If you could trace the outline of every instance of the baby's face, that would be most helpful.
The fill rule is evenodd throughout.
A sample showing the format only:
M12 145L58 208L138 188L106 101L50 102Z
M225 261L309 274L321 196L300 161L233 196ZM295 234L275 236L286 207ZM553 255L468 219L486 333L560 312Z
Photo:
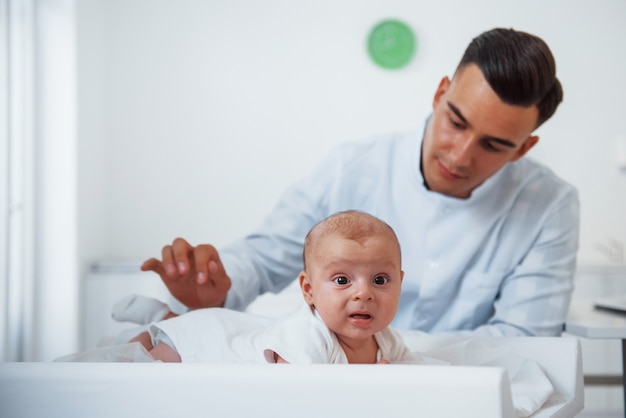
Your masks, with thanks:
M372 237L361 243L338 236L331 235L318 245L307 260L307 271L300 278L303 293L307 303L314 306L330 330L345 340L369 338L389 325L396 314L400 295L402 278L401 264L399 248L390 237Z

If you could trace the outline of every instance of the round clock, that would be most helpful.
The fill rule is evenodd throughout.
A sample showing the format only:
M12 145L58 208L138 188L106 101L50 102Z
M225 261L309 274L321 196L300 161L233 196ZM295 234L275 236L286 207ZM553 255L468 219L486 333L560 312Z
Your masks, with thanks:
M380 22L373 28L369 34L367 45L369 56L379 66L386 69L398 69L407 65L412 59L416 49L416 40L413 32L409 26L399 20L389 19Z

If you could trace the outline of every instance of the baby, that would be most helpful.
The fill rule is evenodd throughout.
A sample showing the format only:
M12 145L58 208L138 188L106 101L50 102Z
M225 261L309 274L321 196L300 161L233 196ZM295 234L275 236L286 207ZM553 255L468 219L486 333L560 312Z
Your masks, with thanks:
M378 218L359 211L347 211L332 215L314 226L306 236L303 255L304 269L299 276L299 282L306 305L292 315L282 320L267 318L223 308L209 308L192 311L179 316L167 313L168 319L151 324L148 332L132 340L141 342L155 359L167 362L237 362L312 363L367 363L416 362L400 335L389 326L397 311L403 277L400 246L393 229Z

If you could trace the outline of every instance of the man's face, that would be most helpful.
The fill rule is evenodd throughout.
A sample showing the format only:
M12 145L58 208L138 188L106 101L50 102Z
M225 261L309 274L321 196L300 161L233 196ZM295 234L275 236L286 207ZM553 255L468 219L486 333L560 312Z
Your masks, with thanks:
M521 158L538 140L538 136L531 136L537 122L538 112L537 106L525 107L504 104L488 84L478 66L471 64L457 72L452 81L446 77L441 80L433 101L433 114L425 133L422 154L422 170L425 181L429 190L458 198L468 198L473 190L503 167L506 163Z

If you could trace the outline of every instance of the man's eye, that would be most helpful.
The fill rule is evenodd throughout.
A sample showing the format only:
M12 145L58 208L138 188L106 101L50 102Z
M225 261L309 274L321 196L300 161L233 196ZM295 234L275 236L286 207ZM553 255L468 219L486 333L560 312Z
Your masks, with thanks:
M483 148L491 152L501 152L501 149L493 145L491 141L485 140L483 143Z
M450 122L455 128L460 129L461 129L465 126L461 123L456 121L457 120L451 119L450 118Z
M348 284L348 280L346 277L340 276L341 277L337 277L334 279L335 283L339 284L340 285L344 285Z
M374 283L377 285L383 285L387 283L388 281L388 279L386 277L382 276L377 276L376 278L375 276Z

